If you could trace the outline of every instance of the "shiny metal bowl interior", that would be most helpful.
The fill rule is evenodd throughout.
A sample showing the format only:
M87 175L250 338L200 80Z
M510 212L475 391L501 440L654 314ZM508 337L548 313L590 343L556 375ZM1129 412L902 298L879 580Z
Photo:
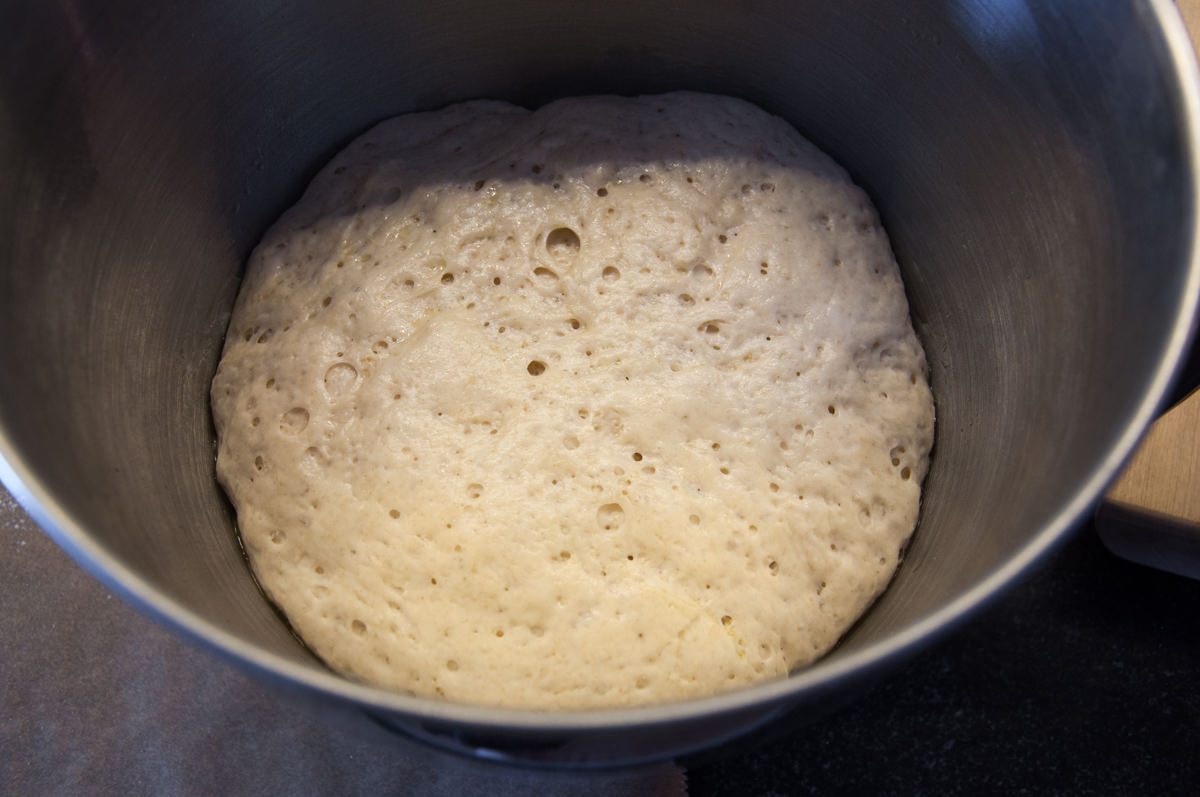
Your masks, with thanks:
M385 1L115 2L0 2L0 375L0 476L36 519L86 567L152 614L246 666L326 705L364 707L381 722L486 755L596 763L645 759L712 744L792 705L813 711L937 634L1018 575L1087 509L1151 417L1187 339L1195 307L1196 75L1182 25L1166 0L1087 4L1017 0L945 0L920 4L861 2L499 2L400 3ZM213 477L213 436L206 395L244 260L259 236L338 146L380 118L469 98L500 97L532 105L572 93L651 93L680 87L742 96L786 118L846 166L876 201L906 277L916 329L927 347L938 408L938 437L919 531L891 588L831 657L785 681L684 704L605 712L543 714L483 709L383 693L332 676L299 645L254 588L233 533L231 514Z

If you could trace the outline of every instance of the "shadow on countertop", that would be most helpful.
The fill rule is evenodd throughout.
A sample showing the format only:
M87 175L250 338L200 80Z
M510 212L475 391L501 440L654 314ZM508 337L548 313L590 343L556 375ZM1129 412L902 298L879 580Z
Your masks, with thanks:
M1200 773L1200 582L1122 561L1105 549L1089 523L1032 576L956 632L839 713L808 727L791 716L733 745L687 762L690 795L1046 793L1093 794L1191 794Z

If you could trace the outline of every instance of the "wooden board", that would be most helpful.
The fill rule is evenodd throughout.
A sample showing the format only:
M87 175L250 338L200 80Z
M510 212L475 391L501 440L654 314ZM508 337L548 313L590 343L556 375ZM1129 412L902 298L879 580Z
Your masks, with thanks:
M1200 390L1173 408L1155 423L1130 462L1105 497L1106 502L1119 505L1127 511L1144 511L1179 523L1200 526Z

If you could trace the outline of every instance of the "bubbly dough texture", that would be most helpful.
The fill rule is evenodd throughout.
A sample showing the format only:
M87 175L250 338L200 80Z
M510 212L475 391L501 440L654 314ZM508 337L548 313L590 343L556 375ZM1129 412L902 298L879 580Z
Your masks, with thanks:
M218 475L236 508L243 541L261 585L311 647L336 670L363 682L462 702L532 708L616 706L697 696L787 673L825 653L884 588L914 527L933 434L933 405L896 262L868 199L833 162L782 121L740 100L679 92L640 98L591 97L558 101L533 112L500 102L472 102L382 122L340 153L265 237L250 260L211 393L219 440Z

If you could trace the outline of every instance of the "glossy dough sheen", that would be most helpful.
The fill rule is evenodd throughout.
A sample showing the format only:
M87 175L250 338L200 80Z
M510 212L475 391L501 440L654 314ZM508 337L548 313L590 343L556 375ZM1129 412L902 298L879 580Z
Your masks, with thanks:
M736 99L685 93L633 99L605 97L562 100L532 112L499 102L474 102L386 121L363 135L331 162L252 254L211 395L220 443L217 471L237 510L243 540L260 583L312 648L338 672L383 687L464 702L532 708L613 706L695 696L785 674L825 653L885 586L914 525L932 437L933 406L897 267L874 210L841 169L780 120Z

